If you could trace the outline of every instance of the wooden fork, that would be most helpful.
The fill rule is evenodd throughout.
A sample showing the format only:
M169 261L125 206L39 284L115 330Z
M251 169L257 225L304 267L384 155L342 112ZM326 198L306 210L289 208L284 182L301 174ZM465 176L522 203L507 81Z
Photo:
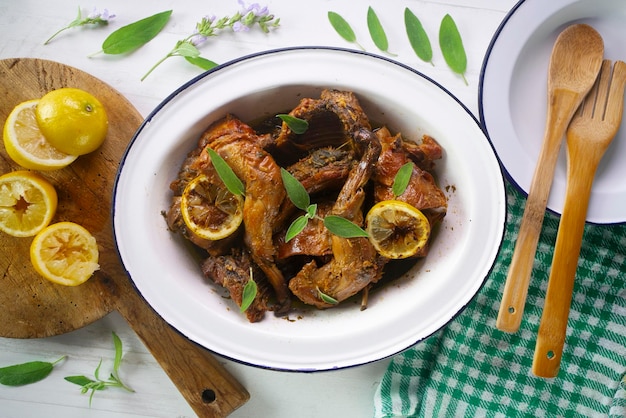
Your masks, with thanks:
M558 374L565 338L574 282L582 241L590 193L595 173L601 159L619 129L622 118L626 80L626 64L621 61L616 61L611 74L611 61L604 60L597 80L570 124L567 133L567 181L565 201L557 236L545 301L537 338L532 370L535 375L541 377L554 377Z

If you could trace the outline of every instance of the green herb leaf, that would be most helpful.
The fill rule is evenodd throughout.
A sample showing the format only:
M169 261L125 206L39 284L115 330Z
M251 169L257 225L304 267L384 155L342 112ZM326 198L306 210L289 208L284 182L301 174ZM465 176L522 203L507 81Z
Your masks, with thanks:
M467 86L468 83L465 74L467 63L467 59L461 36L459 32L456 24L452 17L447 13L442 20L440 27L439 38L440 47L445 60L449 67L456 73L460 74Z
M329 11L327 15L329 20L331 24L335 30L341 37L347 41L356 44L361 50L365 50L357 41L356 36L354 32L348 22L341 16L335 12Z
M115 350L115 354L113 368L114 374L117 375L121 362L123 353L122 348L122 343L120 339L116 334L114 331L112 334L114 345Z
M239 195L243 196L245 192L245 188L244 185L231 168L219 154L209 147L207 150L211 159L211 161L218 175L230 192L235 195Z
M285 169L281 167L280 171L282 180L286 191L288 196L294 205L298 208L302 210L307 210L310 204L310 198L306 190L302 184L290 173Z
M90 384L91 383L95 383L95 381L86 377L86 376L81 375L77 375L75 376L68 376L64 378L67 381L73 383L82 387Z
M195 57L186 56L185 59L190 63L206 71L216 67L218 64L212 61L199 56Z
M406 189L410 180L413 170L413 162L407 162L399 169L394 178L394 181L392 187L392 191L395 197L402 195Z
M279 117L282 121L286 123L289 128L296 134L301 134L305 133L308 129L309 125L307 121L287 114L278 114L277 117Z
M42 361L34 361L8 366L0 368L0 384L8 386L20 386L34 383L43 379L49 375L53 369L54 365L64 359L65 355L53 363Z
M334 215L329 215L324 218L324 224L327 229L332 233L343 238L369 237L368 236L367 232L352 222L342 217Z
M317 287L318 294L321 300L328 304L335 305L339 303L338 300L324 293Z
M244 287L242 295L242 301L240 309L241 312L245 312L250 306L254 300L258 292L258 288L256 283L253 279L252 268L250 268L250 278Z
M151 16L122 27L111 33L104 41L102 47L102 52L106 54L121 54L130 52L139 48L154 38L164 27L172 14L172 10L168 10Z
M390 54L388 50L388 40L386 34L382 25L377 15L372 7L370 6L367 13L367 24L370 35L374 43L378 49L382 51Z
M432 47L429 38L424 29L420 21L414 13L409 8L405 8L404 17L406 32L411 46L418 57L424 61L429 62L434 65L432 61L433 55Z
M309 221L309 217L302 215L295 219L289 227L286 233L285 242L288 242L300 233L305 228Z

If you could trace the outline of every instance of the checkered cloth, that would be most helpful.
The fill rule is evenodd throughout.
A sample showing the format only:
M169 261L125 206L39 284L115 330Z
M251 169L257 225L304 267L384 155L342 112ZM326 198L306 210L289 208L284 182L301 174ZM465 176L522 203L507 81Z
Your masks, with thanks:
M626 226L586 226L574 291L561 367L558 377L553 379L537 378L530 372L558 226L558 217L547 213L544 222L522 324L518 333L510 334L496 330L495 324L505 280L525 202L524 197L507 183L508 219L504 240L493 271L484 286L467 308L450 324L422 342L393 358L375 394L375 417L461 417L465 416L514 417L522 416L545 417L626 417Z

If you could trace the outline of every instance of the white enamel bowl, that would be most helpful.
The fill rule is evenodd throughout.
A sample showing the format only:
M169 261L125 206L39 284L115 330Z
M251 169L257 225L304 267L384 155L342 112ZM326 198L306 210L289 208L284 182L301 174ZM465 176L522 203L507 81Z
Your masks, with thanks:
M430 80L409 68L380 57L354 51L324 48L295 48L267 52L230 62L191 81L172 94L149 116L133 138L121 163L116 183L113 210L114 233L121 259L136 288L150 305L171 325L191 340L225 357L258 367L294 371L315 371L342 368L372 362L405 350L439 330L464 309L483 284L494 263L503 235L506 208L504 183L497 159L477 120L454 97ZM401 131L407 138L419 138L425 132L437 139L445 150L445 157L437 163L438 181L449 197L449 211L437 235L429 255L405 275L371 295L368 309L361 312L357 303L347 302L337 308L324 311L312 309L286 320L269 313L262 322L250 324L217 286L203 279L198 263L179 237L168 230L162 212L168 209L171 197L168 185L175 177L186 154L195 147L199 135L212 122L231 112L246 122L294 108L302 97L318 97L322 88L338 88L355 92L371 120L384 122L394 131Z

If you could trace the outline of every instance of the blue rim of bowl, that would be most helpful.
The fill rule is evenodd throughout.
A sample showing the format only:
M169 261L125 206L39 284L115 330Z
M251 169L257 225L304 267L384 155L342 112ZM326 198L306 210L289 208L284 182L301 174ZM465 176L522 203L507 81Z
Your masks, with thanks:
M135 283L130 273L126 268L124 261L117 245L118 239L115 228L115 211L118 183L127 157L134 143L143 130L160 111L167 104L184 91L214 72L221 71L235 64L261 56L295 51L314 50L335 51L339 53L348 53L362 55L387 62L409 71L433 84L455 101L476 124L485 137L497 161L501 177L504 173L503 168L492 144L482 124L470 110L455 96L440 84L431 78L407 65L389 58L363 51L346 48L321 46L306 46L302 47L288 47L267 50L242 56L219 65L191 79L175 90L169 95L146 117L129 142L123 154L119 164L114 183L111 208L112 232L116 251L121 264L133 287L144 301L151 306ZM347 369L364 365L387 359L408 350L436 333L458 317L476 297L483 287L494 268L503 243L506 230L506 222L508 209L505 202L504 209L502 231L498 244L498 250L478 288L466 304L462 306L439 328L435 330L430 334L416 340L405 348L379 358L338 367L300 368L294 369L277 367L253 363L232 357L222 353L203 347L213 353L236 363L267 370L287 372L309 373L326 371ZM179 334L194 344L199 344L168 322L157 310L153 308L156 314ZM503 196L506 196L506 186L503 180Z

